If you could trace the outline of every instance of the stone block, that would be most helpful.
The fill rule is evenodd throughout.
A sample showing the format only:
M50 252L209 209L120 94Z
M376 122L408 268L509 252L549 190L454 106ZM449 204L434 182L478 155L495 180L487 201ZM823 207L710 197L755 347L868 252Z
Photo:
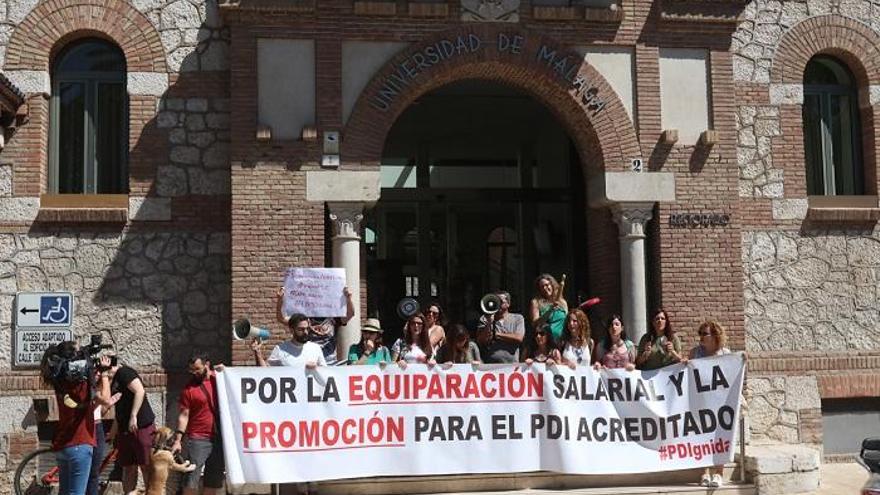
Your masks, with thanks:
M599 207L614 203L633 202L670 202L675 201L675 174L666 172L648 172L644 173L628 172L607 172L590 180L588 187L591 207Z
M190 112L206 112L208 109L208 103L207 99L203 98L189 98L186 102L186 110Z
M161 96L167 91L169 84L168 74L155 72L129 72L127 76L127 89L129 94L134 95L144 95Z
M12 165L0 165L0 197L8 197L12 195Z
M25 93L45 93L49 94L51 91L49 71L13 70L11 71L5 71L4 74L15 86Z
M798 199L776 199L772 200L772 215L775 220L802 220L806 218L808 207L808 201L805 197Z
M129 218L136 221L166 221L171 219L171 200L168 198L159 198L129 197Z
M745 465L747 472L757 475L787 473L793 472L793 466L791 457L785 452L777 450L774 446L757 446L749 446L746 451L746 460Z
M19 431L29 423L34 422L27 420L29 413L32 415L31 411L34 400L30 397L12 396L14 397L4 397L0 398L0 429L0 434L5 434L15 431Z
M753 482L761 495L792 494L811 493L817 490L819 486L820 476L819 470L805 472L794 472L774 474L764 474L758 475L753 478Z
M821 463L821 456L818 450L802 445L774 445L772 448L789 456L792 462L792 469L797 472L805 472L818 470Z
M770 87L770 102L774 105L796 105L803 104L804 98L803 89L803 85L799 84L772 84Z
M0 198L0 221L21 222L33 221L37 216L39 209L39 198L32 198L10 197L8 198Z
M39 0L17 0L8 2L7 11L7 20L15 24L21 23L30 12L39 2Z
M821 398L819 394L817 381L815 376L791 376L786 378L785 389L786 393L785 404L785 408L797 411L805 409L816 409L821 408Z

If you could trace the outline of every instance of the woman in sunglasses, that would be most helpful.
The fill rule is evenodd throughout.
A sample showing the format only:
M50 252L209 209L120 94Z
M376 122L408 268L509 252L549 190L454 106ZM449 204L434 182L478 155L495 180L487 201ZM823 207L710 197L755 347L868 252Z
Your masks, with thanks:
M523 355L523 362L530 365L534 362L545 363L551 366L561 361L560 353L555 344L549 325L546 324L539 327L532 336L532 340L526 345Z
M425 319L425 324L433 353L436 355L439 349L446 340L446 334L443 325L443 315L441 307L438 303L434 302L428 306L424 315Z
M426 363L433 360L433 354L425 324L425 318L421 313L417 313L408 319L404 332L404 336L396 341L391 348L392 360L398 362L403 368L408 363Z
M720 324L715 321L710 320L703 323L698 327L699 344L691 349L689 355L689 359L698 359L708 357L730 354L731 352L726 346L727 338L725 330ZM723 465L704 469L704 473L701 477L700 485L715 488L722 486L723 482Z

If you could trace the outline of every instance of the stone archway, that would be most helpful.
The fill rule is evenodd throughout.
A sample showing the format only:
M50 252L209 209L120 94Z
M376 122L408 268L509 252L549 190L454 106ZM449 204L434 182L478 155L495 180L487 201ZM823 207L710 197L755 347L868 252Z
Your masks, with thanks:
M859 85L866 87L873 82L880 80L880 37L866 25L855 20L838 15L827 15L810 18L796 25L783 36L776 50L770 76L770 83L802 84L804 72L810 59L816 55L823 54L831 55L843 60L853 72Z
M108 39L119 45L125 55L128 72L146 72L165 73L167 69L163 46L158 33L147 17L138 11L127 2L72 2L63 0L58 2L40 2L16 28L9 40L4 70L21 70L44 71L49 69L51 58L59 47L80 36L96 36Z
M520 29L500 28L493 25L464 26L437 34L412 45L387 63L363 90L344 129L342 148L343 161L374 165L379 163L386 135L399 115L419 96L456 80L479 79L497 82L523 90L547 106L569 133L578 149L587 176L606 170L627 171L631 159L642 158L636 131L619 98L606 80L576 52L543 35Z

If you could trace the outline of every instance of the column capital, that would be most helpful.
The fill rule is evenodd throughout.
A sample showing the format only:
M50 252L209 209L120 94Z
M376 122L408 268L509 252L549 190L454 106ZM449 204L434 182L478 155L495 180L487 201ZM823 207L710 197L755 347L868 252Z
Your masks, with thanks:
M617 203L611 207L613 219L618 226L620 238L645 238L644 226L653 217L653 203Z
M363 212L364 204L357 202L345 203L328 203L329 211L329 218L333 223L334 239L349 239L360 240L360 224L363 218Z

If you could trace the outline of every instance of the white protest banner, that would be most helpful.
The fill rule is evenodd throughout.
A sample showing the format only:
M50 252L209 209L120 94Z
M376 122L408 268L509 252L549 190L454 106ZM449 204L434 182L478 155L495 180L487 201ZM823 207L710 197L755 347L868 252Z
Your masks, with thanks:
M525 369L508 365L486 366L475 372L468 364L451 368L411 366L404 371L392 366L383 370L373 367L324 368L306 373L302 368L228 369L220 377L221 415L229 483L276 483L383 475L418 475L452 473L522 472L540 470L585 474L657 471L723 464L731 459L744 368L741 355L699 360L644 374L615 370L597 373L587 367L572 371L562 367L548 371L539 365Z
M652 472L718 465L732 461L744 372L744 356L739 354L703 359L648 372L578 368L513 365L457 365L445 370L443 366L409 365L404 371L396 366L321 367L313 371L298 367L227 368L218 375L221 423L228 481L233 485L248 483L282 483L388 475L398 476L455 473L506 473L545 470L576 474Z
M345 271L341 268L290 268L287 272L284 284L284 298L283 313L288 316L295 313L301 313L310 317L342 317L346 315L346 299L343 293L346 284Z

